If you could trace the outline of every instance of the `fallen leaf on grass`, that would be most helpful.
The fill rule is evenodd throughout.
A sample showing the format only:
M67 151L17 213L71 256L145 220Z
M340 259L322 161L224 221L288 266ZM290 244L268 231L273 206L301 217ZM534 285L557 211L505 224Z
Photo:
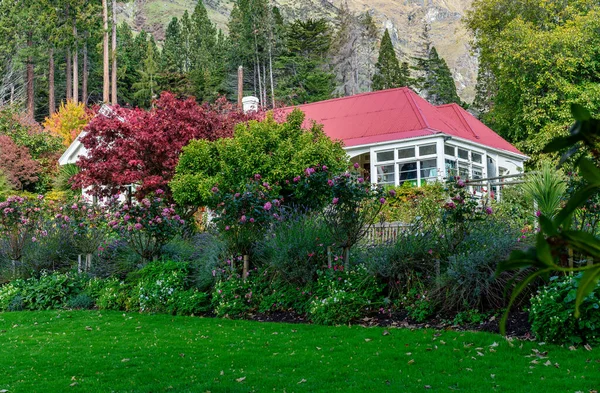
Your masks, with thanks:
M126 358L122 359L122 362L128 362L131 360L129 358Z
M9 391L5 389L1 390L0 389L0 393L8 393Z
M72 387L73 387L79 384L76 382L74 382L69 385Z
M586 350L591 351L592 351L592 347L588 344L585 344L584 347Z
M306 381L306 379L301 379L298 383L299 384L307 382Z
M480 356L486 356L481 352L477 351L477 354Z
M429 385L425 385L424 388L427 389L431 389L431 386Z
M383 337L384 336L390 335L389 331L385 330L382 332Z
M85 330L90 331L94 330L89 326L87 326L86 325Z
M368 338L367 339L366 337L365 342L369 342L373 339Z
M545 362L544 365L544 366L548 366L552 365L552 362L549 360Z
M242 382L247 378L245 377L240 377L242 378L237 378L236 381L241 383Z
M414 363L415 362L414 359L410 359L412 360L409 360L407 364L409 364L409 365Z

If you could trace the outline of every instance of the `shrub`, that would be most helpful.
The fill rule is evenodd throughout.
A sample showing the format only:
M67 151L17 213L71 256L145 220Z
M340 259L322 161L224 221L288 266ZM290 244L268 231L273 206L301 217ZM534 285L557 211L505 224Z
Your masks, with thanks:
M580 305L580 318L574 319L576 293L582 274L560 278L552 277L548 285L539 290L537 294L531 299L530 318L533 333L541 340L550 342L570 344L591 343L600 343L600 285L596 286L595 290L586 297Z
M130 287L123 282L115 278L111 278L104 281L97 290L98 296L96 303L99 309L110 310L126 310L129 303L130 303L131 291Z
M48 118L45 119L44 126L45 129L52 134L62 138L64 146L69 146L93 117L93 114L87 110L85 104L75 102L70 100L65 103L61 103L59 110Z
M15 263L22 260L24 246L31 242L36 242L38 238L46 235L43 230L40 230L40 223L42 216L43 200L43 196L40 196L36 199L11 196L5 201L0 203L0 242L4 243L6 256Z
M319 272L319 277L315 285L314 297L310 304L309 316L314 323L328 325L345 324L360 317L365 313L379 308L381 302L380 295L381 289L373 276L369 274L363 266L358 266L351 270L346 270L341 266L335 266L331 269L327 269Z
M214 313L220 317L238 317L243 316L255 310L260 301L257 297L256 282L259 278L257 274L249 274L246 280L242 279L241 275L233 274L228 277L221 279L215 284L212 295L212 305Z
M72 309L79 309L86 310L94 308L95 302L92 297L85 293L81 293L68 300L67 306Z
M20 298L21 289L19 283L12 282L4 285L0 286L0 311L11 311L9 308L14 300L18 295Z
M303 285L315 280L317 270L327 266L327 247L333 244L331 235L322 218L317 214L295 214L276 224L271 231L256 247L256 259L273 269L274 273L284 280L291 281Z
M439 202L444 199L444 185L440 183L436 183L426 184L419 187L412 186L409 182L405 182L402 186L394 188L396 195L388 197L387 202L383 208L380 216L387 222L399 221L405 223L411 223L424 215L429 214L431 209L437 210L439 206Z
M287 312L292 311L301 314L307 314L310 305L312 294L312 285L298 286L297 284L280 279L274 279L266 286L261 290L260 299L260 303L258 307L258 312L275 312L280 311Z

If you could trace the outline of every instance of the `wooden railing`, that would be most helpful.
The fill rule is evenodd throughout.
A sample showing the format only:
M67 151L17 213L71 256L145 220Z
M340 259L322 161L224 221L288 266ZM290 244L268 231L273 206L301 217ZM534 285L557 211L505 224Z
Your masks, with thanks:
M397 241L398 235L409 227L409 225L404 223L398 222L393 222L389 223L380 223L374 224L368 229L363 241L367 245L374 245L387 243L391 243Z

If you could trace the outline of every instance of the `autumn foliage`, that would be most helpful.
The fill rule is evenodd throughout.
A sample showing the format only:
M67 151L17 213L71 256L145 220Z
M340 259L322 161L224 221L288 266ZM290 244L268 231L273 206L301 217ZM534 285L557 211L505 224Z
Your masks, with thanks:
M32 158L27 147L17 145L12 139L5 135L0 135L0 173L3 173L10 185L17 190L22 190L38 181L41 170L40 164Z
M200 105L193 99L177 100L173 94L164 92L150 111L113 107L114 114L109 116L99 115L92 119L84 131L81 141L88 152L87 156L79 158L78 164L82 170L74 179L74 185L80 187L90 187L93 194L100 196L107 196L126 191L128 185L136 184L136 197L141 198L159 189L165 190L165 197L170 198L169 181L173 178L182 148L192 139L202 139L213 140L232 136L234 127L237 123L249 120L257 116L255 113L246 115L236 110L223 97L212 104L207 103Z
M69 146L93 117L93 113L85 107L84 103L77 103L73 101L68 101L66 104L62 103L58 111L44 121L44 128L53 134L61 137L65 146Z

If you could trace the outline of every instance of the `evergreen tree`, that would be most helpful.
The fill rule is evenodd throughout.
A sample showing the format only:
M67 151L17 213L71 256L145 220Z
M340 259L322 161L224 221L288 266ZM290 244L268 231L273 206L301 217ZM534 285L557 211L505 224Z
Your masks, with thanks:
M155 45L152 40L146 43L146 56L143 62L143 68L139 69L140 79L139 81L133 84L134 96L139 102L141 107L149 107L153 100L155 99L158 92L158 84L157 80L158 74L158 66L156 58Z
M166 30L161 59L161 67L163 72L176 73L183 73L183 55L181 41L182 43L181 25L178 19L174 17L169 24Z
M281 55L276 63L276 68L278 72L278 84L276 93L287 105L293 105L324 100L330 98L334 89L334 76L326 63L326 58L331 42L330 27L324 19L313 20L309 19L305 21L297 20L287 26L285 38L286 45L285 52Z
M381 90L405 86L407 86L409 76L407 73L408 67L403 64L402 68L396 56L388 30L386 29L382 38L380 48L378 60L376 64L376 71L373 77L373 90Z
M432 45L428 58L421 63L426 65L426 71L424 76L420 82L420 86L421 91L432 104L437 105L441 105L451 103L456 103L461 104L461 101L456 92L456 86L450 70L445 60L439 56L436 49Z

